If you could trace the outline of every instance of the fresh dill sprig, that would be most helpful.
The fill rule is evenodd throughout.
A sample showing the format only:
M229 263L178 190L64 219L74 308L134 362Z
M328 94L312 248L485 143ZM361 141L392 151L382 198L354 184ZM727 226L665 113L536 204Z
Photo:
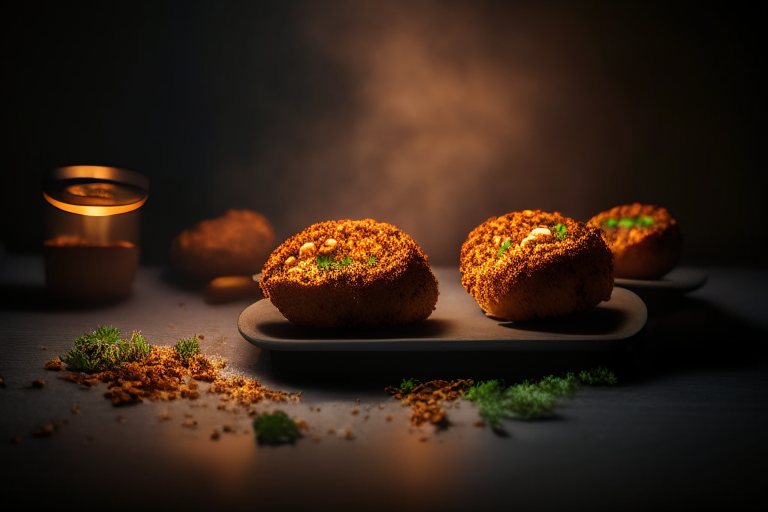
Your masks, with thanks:
M526 381L506 388L497 380L481 382L469 389L463 397L477 404L480 413L494 428L501 428L501 419L510 418L528 420L538 418L552 412L561 397L573 397L579 386L615 385L617 380L614 374L604 367L598 367L588 371L582 371L577 375L569 372L563 377L546 376L538 382Z
M181 359L185 361L191 357L192 357L201 353L199 342L197 337L191 337L185 338L179 340L173 347L179 355Z
M567 227L560 223L556 223L558 224L555 224L552 230L554 232L554 236L560 241L565 240L567 231Z
M297 438L301 437L298 427L294 421L285 413L279 410L272 413L261 414L254 420L253 425L256 435L258 444L280 445L288 443L293 444Z
M410 393L420 382L416 379L412 378L410 379L403 379L402 384L401 382L400 388L403 393Z
M113 327L101 326L92 333L86 333L76 339L74 343L75 347L60 358L71 369L89 372L99 372L108 370L127 362L141 361L150 355L151 348L138 330L134 332L129 340L122 340L120 331Z
M499 249L497 253L496 258L497 258L501 257L504 253L512 244L511 240L508 240L503 243Z

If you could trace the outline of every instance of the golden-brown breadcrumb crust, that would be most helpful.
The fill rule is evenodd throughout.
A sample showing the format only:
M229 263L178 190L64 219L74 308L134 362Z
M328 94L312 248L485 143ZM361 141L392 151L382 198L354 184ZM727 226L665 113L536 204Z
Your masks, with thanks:
M682 234L676 221L666 208L651 204L632 203L615 207L594 216L589 223L602 228L604 238L614 254L614 269L616 277L636 279L656 279L670 271L678 262L682 252ZM641 216L647 216L653 219L653 225L640 227L615 227L609 228L604 225L609 219L636 218Z
M602 301L610 299L613 287L613 272L612 255L604 240L600 229L561 215L557 212L549 213L538 210L526 210L491 218L473 230L461 248L461 264L462 284L488 315L509 320L518 321L559 316L590 309ZM535 228L546 227L552 231L552 235L542 235L524 242ZM552 230L557 223L566 226L566 238L560 241ZM503 240L509 240L511 245L501 256L497 256Z
M271 254L262 271L260 284L263 292L289 321L298 325L321 327L347 327L357 325L395 325L409 323L425 319L434 311L438 296L438 283L429 266L428 258L412 238L391 224L366 219L330 221L313 224L300 233L288 239ZM322 248L328 239L336 240L335 248L328 256L338 263L349 257L353 262L341 267L328 270L319 268L314 255L301 257L300 248L310 242L317 248ZM293 267L285 262L293 257Z
M191 228L183 231L172 241L170 253L171 264L176 268L195 275L209 277L236 275L252 275L258 273L275 244L275 235L272 225L264 216L254 211L243 209L229 209L224 216L202 221Z

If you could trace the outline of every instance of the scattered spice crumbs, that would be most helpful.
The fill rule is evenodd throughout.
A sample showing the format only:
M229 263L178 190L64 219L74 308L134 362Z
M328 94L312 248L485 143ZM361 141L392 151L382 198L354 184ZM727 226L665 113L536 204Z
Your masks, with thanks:
M64 369L64 364L60 358L56 356L56 358L50 360L46 362L44 368L50 371L60 371Z
M71 411L74 414L80 414L81 410L79 406L79 405L76 404L72 406Z
M210 383L207 392L219 394L224 400L232 400L242 405L254 404L263 401L287 402L300 400L302 394L271 390L261 385L257 380L239 376L222 376L220 370L226 367L226 362L200 354L184 358L173 347L150 345L149 355L141 361L123 363L109 370L95 373L67 373L61 376L62 379L89 386L102 382L107 384L109 390L104 394L116 407L141 402L145 399L152 401L167 401L179 398L194 399L199 398L198 381Z
M400 388L391 386L386 388L385 392L400 400L405 405L412 406L410 421L415 426L419 426L426 422L428 422L440 427L447 427L448 423L446 411L441 404L445 402L451 402L456 400L460 397L473 385L473 381L460 379L454 381L434 380L421 384L417 384L412 380L403 382ZM387 421L392 417L388 416Z
M45 382L43 379L35 379L31 384L32 387L35 388L39 389L44 387L46 383Z

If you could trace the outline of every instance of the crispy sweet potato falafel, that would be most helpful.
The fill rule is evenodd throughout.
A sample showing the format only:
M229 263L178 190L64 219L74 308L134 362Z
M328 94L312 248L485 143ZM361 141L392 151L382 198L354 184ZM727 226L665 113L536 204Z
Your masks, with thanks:
M172 242L170 252L171 264L176 268L191 274L209 278L234 275L253 275L259 271L274 247L275 239L273 227L265 217L256 212L243 209L229 209L225 215L214 219L201 221L192 228L182 231Z
M590 309L602 301L610 299L613 287L613 269L611 252L602 238L600 229L563 216L558 213L548 213L537 210L526 210L491 218L473 230L461 248L461 264L462 284L488 315L513 321L520 321L559 316Z
M394 226L367 219L355 221L351 220L330 221L314 224L286 241L273 252L262 271L260 285L264 294L290 322L299 325L319 327L346 327L358 325L399 325L427 319L435 308L438 296L438 284L428 264L428 259L412 238Z
M612 208L597 215L591 219L590 223L603 229L603 236L614 254L614 268L616 277L634 279L656 279L661 277L672 269L677 264L682 251L682 234L676 221L665 208L647 204L633 203Z

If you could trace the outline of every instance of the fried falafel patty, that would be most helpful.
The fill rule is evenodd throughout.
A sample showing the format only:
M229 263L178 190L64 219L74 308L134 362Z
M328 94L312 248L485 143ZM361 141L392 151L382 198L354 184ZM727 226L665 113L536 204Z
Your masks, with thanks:
M260 285L264 294L290 322L298 325L318 327L346 327L358 325L399 325L427 319L435 308L438 296L438 283L428 263L428 258L411 237L392 225L366 219L331 221L314 224L286 241L271 254L262 271Z
M462 284L488 315L506 320L519 321L560 316L591 309L602 301L610 299L613 287L613 271L612 256L599 228L582 223L556 213L549 213L538 210L526 210L491 218L473 230L461 249L461 264Z
M173 267L188 273L208 278L238 275L253 275L259 271L274 247L275 237L272 225L264 216L254 211L243 209L229 209L224 216L202 221L190 228L183 231L172 240L170 252L170 260Z
M633 203L612 208L593 217L589 222L602 228L604 238L614 254L614 272L616 277L634 279L656 279L661 277L672 269L677 264L682 252L682 234L676 221L665 208L649 204Z

